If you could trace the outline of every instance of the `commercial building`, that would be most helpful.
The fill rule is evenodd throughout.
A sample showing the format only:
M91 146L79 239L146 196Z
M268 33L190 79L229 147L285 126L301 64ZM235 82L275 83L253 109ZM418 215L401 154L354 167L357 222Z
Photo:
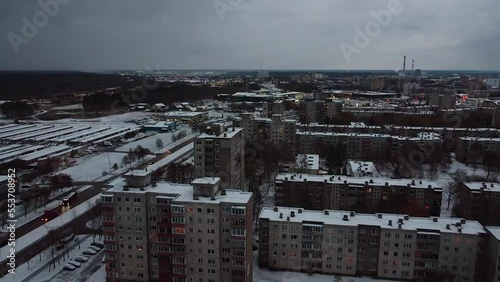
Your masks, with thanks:
M457 192L458 199L456 209L459 215L467 219L471 219L476 220L485 225L500 225L500 219L498 215L500 211L500 184L491 182L460 182L457 188Z
M409 179L389 179L370 177L357 177L326 175L290 174L278 174L275 181L275 205L281 206L298 207L317 210L328 209L338 209L353 210L359 212L385 212L404 213L417 216L439 216L440 212L442 196L442 189L438 182Z
M230 282L235 281L252 282L253 200L252 193L229 189L220 189L220 178L197 178L191 184L151 183L151 171L137 171L126 175L126 183L116 180L114 187L102 193L102 216L106 264L106 281L135 281L181 281Z
M217 176L222 178L221 187L224 188L230 187L240 189L244 188L244 142L243 130L240 128L225 128L224 124L213 124L207 129L207 133L202 134L195 138L194 152L195 174L196 177L213 177Z
M486 281L484 260L488 235L479 222L455 218L419 218L398 214L359 214L354 212L333 210L315 211L305 210L301 208L276 207L263 208L259 216L259 266L273 270L296 271L337 275L348 275L371 276L399 281L447 281L439 278L444 272L448 281Z

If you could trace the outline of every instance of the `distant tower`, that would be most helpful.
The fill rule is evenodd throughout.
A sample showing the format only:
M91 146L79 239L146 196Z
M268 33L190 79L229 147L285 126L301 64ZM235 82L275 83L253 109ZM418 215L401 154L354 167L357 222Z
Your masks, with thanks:
M403 69L403 73L405 73L406 60L406 56L404 56Z
M414 59L412 59L412 75L414 71Z

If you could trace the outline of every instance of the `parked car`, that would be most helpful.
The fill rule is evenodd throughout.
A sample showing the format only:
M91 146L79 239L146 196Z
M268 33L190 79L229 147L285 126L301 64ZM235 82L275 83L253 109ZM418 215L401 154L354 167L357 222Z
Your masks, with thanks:
M65 270L73 271L77 268L76 267L68 263L69 264L65 264L63 268Z
M102 249L101 248L94 246L89 246L88 249L94 250L94 251L98 252Z
M86 262L90 259L89 258L85 256L78 256L74 258L74 261L79 262L81 263Z
M81 267L81 263L74 261L69 261L68 264L70 264L78 268Z
M87 249L83 251L82 250L82 254L87 255L94 255L98 253L94 250L89 248L90 249Z
M105 247L104 246L102 243L94 242L93 242L92 241L91 246L95 246L101 248L101 249Z

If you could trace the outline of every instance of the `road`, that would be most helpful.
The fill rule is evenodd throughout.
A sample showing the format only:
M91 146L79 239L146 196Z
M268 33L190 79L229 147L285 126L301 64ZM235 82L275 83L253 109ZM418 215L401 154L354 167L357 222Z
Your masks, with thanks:
M67 223L59 228L54 230L55 237L60 238L66 236L71 233L78 234L86 227L86 223L93 217L100 208L100 205L95 205L92 209L87 211L76 218L70 222ZM24 263L29 259L35 256L50 246L50 242L45 238L36 238L30 246L23 249L17 252L15 257L16 265L20 265ZM1 264L0 268L2 277L7 274L9 268L7 264L7 260L4 260Z

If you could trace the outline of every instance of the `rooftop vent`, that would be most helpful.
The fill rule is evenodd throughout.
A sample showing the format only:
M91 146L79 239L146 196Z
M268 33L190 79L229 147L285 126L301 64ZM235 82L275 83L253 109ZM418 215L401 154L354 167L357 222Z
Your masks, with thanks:
M494 183L491 183L490 186L492 188L494 188Z
M298 209L298 213L302 213L304 211L302 209Z
M199 200L199 197L197 195L193 195L193 200Z
M339 175L338 180L341 180L341 177Z
M291 210L290 217L295 217L295 213L296 212L292 211Z
M324 179L324 183L327 183L329 181L326 179Z
M398 218L398 224L403 224L403 218Z
M225 196L226 194L226 190L222 190L221 193L221 195Z
M279 218L282 219L283 217L283 213L280 213Z
M215 199L214 195L213 197L212 195L211 200L214 201Z
M459 222L458 222L454 225L457 227L461 227L461 223Z
M460 221L461 225L463 225L467 222L466 221L465 219L461 219Z
M411 183L411 185L415 185L415 180L412 180Z
M273 207L273 211L276 212L278 212L278 207L274 206L276 207Z
M409 220L409 216L408 215L404 215L404 220Z
M436 217L434 217L432 218L433 222L438 222L438 218Z
M351 211L350 214L351 217L354 217L355 216L355 212L353 211Z
M343 217L343 221L349 221L349 219L348 215L344 215Z
M324 213L325 215L329 215L329 211L328 210L324 210Z
M400 223L398 223L398 228L401 229L402 229L402 224Z
M421 179L419 182L420 186L422 183Z
M288 181L288 177L285 177L285 181ZM293 180L293 177L292 178Z
M372 180L371 178L369 183L374 183L373 178Z
M459 233L462 233L462 229L463 228L459 227L457 228Z
M432 185L428 185L428 188L431 189L432 189Z
M451 228L450 224L446 224L446 229L448 230L452 229Z
M290 221L290 217L287 217L287 221Z
M385 182L385 186L389 186L389 183L387 182Z
M392 220L389 220L388 223L389 226L392 226Z
M152 181L152 187L157 187L157 184L155 180L153 183Z
M377 218L382 218L382 214L380 212L378 215L377 213Z

